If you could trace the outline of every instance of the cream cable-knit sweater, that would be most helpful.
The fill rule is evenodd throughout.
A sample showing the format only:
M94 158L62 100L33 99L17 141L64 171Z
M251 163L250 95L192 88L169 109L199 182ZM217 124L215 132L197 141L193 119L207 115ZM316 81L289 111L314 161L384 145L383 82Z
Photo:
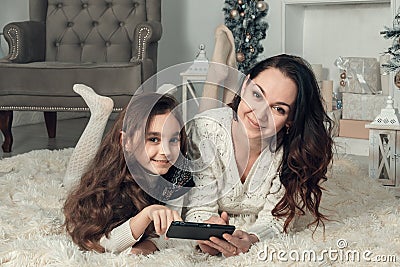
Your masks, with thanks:
M271 211L282 197L285 189L280 182L278 168L282 155L282 150L272 154L268 147L261 153L251 169L244 183L241 183L239 173L235 159L231 132L233 116L232 108L227 107L205 111L197 116L188 130L189 136L202 152L202 159L208 161L209 165L206 169L195 173L194 177L196 185L208 185L206 189L191 195L190 199L195 202L204 203L204 198L212 201L208 204L201 204L188 210L185 220L200 222L206 220L211 216L216 216L224 210L229 214L229 224L235 225L239 229L255 235L262 241L282 232L284 220L273 217ZM215 144L216 151L212 149L208 140ZM210 196L218 196L211 199Z

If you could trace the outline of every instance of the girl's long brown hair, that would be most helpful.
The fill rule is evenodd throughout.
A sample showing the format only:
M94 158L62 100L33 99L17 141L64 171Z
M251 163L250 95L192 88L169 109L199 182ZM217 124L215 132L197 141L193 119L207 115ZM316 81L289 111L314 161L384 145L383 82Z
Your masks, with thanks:
M331 136L333 123L325 111L318 84L309 64L304 59L297 57L283 54L269 58L258 63L247 73L252 80L263 71L269 68L276 68L295 83L298 89L292 124L288 130L285 126L277 135L278 144L276 150L283 148L283 156L280 166L280 180L285 188L285 194L272 211L272 215L286 218L283 231L287 232L289 225L297 213L304 215L306 210L310 211L315 219L311 224L324 225L325 216L319 210L323 188L321 182L327 180L326 174L333 155L332 147L333 141ZM236 113L241 100L239 91L233 100L231 106Z
M125 125L130 125L137 130L141 130L148 125L153 116L170 112L177 106L177 102L172 96L150 93L133 97L129 106L120 113L112 128L104 138L95 157L81 178L80 183L68 195L63 207L66 229L74 241L81 249L102 252L106 251L99 243L100 238L104 235L108 236L112 229L120 225L151 204L158 203L139 187L132 175L136 176L141 174L139 168L137 173L131 174L127 166L120 140L121 136L121 131ZM182 121L179 114L174 114L182 125L181 136L181 152L186 152L186 137ZM151 234L152 224L145 232Z

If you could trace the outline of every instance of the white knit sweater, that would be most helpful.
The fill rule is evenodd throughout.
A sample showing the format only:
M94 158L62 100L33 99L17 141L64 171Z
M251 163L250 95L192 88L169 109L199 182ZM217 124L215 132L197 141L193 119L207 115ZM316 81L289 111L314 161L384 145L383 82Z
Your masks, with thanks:
M206 199L210 200L207 205L201 204L188 210L185 217L185 221L194 221L198 222L206 220L211 216L216 216L224 210L229 214L229 224L235 225L237 229L243 230L255 235L262 241L282 232L284 220L273 217L271 211L282 197L285 189L280 182L278 168L282 155L282 150L273 154L268 147L264 149L252 167L244 183L242 185L234 154L234 149L232 139L232 130L233 111L228 107L204 111L194 119L188 130L189 136L202 152L203 164L209 164L207 168L195 173L194 179L197 186L207 185L206 190L197 190L190 197L191 201L202 203ZM215 149L211 148L209 140L215 145Z

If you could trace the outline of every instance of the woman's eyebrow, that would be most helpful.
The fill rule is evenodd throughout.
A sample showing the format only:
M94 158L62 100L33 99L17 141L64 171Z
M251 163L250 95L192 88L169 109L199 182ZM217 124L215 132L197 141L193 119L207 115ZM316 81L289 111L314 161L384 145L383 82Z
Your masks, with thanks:
M161 136L161 133L159 132L148 132L147 135L155 136L159 137L157 136ZM180 132L176 131L178 132L173 133L172 136L179 136L180 134Z
M255 84L261 91L263 95L265 95L265 91L259 84L255 83Z
M276 104L287 106L290 110L291 108L291 107L288 103L284 102L276 102ZM255 84L260 90L264 96L266 96L265 91L259 84Z
M287 106L289 109L290 111L291 109L290 105L284 102L278 102L275 104Z

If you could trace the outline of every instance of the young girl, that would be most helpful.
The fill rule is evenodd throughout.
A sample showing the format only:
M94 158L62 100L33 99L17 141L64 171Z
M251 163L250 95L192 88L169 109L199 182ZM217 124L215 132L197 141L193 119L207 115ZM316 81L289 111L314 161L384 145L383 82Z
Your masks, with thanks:
M316 79L308 63L301 58L288 55L278 55L259 62L248 73L239 91L230 106L206 111L196 117L188 131L189 139L193 141L193 147L202 151L201 157L208 166L194 175L196 186L207 185L206 189L215 188L213 192L209 190L197 192L196 201L208 195L216 195L215 199L209 203L190 208L186 215L186 221L204 221L208 223L233 224L237 229L232 235L224 234L224 240L212 237L208 241L198 241L201 251L214 255L220 252L226 256L231 256L247 252L254 243L266 240L289 230L296 216L308 213L314 216L314 223L320 224L324 218L319 209L322 191L320 183L326 179L327 168L332 158L331 121L324 110L321 96ZM210 142L214 144L214 150L207 147ZM206 161L213 158L212 162Z
M64 205L65 226L73 241L83 250L94 250L99 252L110 251L119 252L131 247L140 240L145 240L149 236L154 236L154 232L160 235L164 234L172 220L182 220L179 212L164 206L163 202L181 197L186 191L186 187L194 185L190 173L175 166L186 153L187 148L185 130L180 116L175 109L177 102L173 97L154 93L134 96L126 109L120 113L113 127L100 144L101 136L113 106L112 100L98 95L89 87L82 85L75 85L73 90L84 98L91 111L91 118L74 151L68 166L64 182L65 186L70 190ZM143 245L135 249L135 253L147 253L157 249L151 242L143 241Z

